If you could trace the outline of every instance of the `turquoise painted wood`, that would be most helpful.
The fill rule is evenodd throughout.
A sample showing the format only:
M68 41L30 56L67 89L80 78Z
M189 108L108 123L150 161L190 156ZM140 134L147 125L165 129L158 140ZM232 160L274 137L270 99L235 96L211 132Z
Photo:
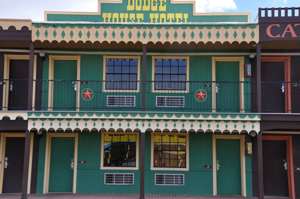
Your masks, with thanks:
M77 74L77 62L75 61L55 61L54 64L54 97L53 95L54 100L53 104L54 106L54 110L76 110L76 92L74 88L75 84L76 84Z
M73 168L71 168L72 161L74 160L74 138L58 138L54 137L56 138L52 138L51 147L51 153L49 181L49 192L61 192L65 193L72 192L73 182Z
M212 134L204 134L189 133L189 163L190 167L188 171L155 171L151 170L151 136L148 132L146 135L145 174L145 190L147 195L176 195L180 196L184 195L197 196L209 196L213 194L212 187L213 187L212 176ZM140 176L140 171L127 170L123 171L119 170L110 170L100 169L100 165L101 155L100 151L101 143L101 135L96 133L79 134L78 155L77 184L77 194L138 194L139 190ZM115 186L104 185L104 172L123 173L133 172L135 176L135 184L128 186ZM185 186L156 186L154 183L154 177L155 173L181 173L185 174ZM43 186L45 151L45 136L43 135L39 141L40 143L39 151L37 193L41 194L43 191ZM233 140L233 143L225 143L224 149L218 152L225 154L221 156L226 160L230 160L229 164L233 163L238 165L240 160L239 153L239 142ZM246 163L247 195L252 197L252 156L247 156ZM238 177L234 178L230 175L231 170L226 171L224 174L226 178L223 182L222 186L227 186L232 184L240 185L240 166L233 170ZM240 187L236 187L234 194L240 193ZM68 139L65 141L61 141L63 145L68 145L69 141ZM56 161L58 167L63 167L61 162ZM59 159L61 151L57 149L55 154L58 154ZM233 182L228 184L229 178ZM230 177L226 176L229 171ZM66 165L69 166L69 161Z
M241 177L240 154L240 140L229 140L217 139L216 143L217 159L218 166L217 171L217 193L222 196L227 195L233 196L236 195L241 195Z
M216 72L217 94L217 111L220 112L239 112L240 108L240 100L239 96L240 96L239 86L238 81L239 83L239 62L217 62L216 65Z

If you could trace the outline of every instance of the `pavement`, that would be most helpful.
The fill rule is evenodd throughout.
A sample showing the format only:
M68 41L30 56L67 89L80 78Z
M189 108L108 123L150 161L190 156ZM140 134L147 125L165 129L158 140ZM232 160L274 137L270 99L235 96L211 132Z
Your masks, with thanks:
M69 194L47 194L45 195L32 195L28 196L28 199L139 199L139 195L125 195L127 196L121 195L85 195L75 194L77 195ZM170 196L148 195L144 198L147 199L246 199L242 197L223 197L217 196L213 197L193 196ZM20 199L22 195L18 194L0 194L0 199ZM265 197L265 199L287 199L289 198L283 197ZM248 199L258 199L254 197L250 198L245 198Z

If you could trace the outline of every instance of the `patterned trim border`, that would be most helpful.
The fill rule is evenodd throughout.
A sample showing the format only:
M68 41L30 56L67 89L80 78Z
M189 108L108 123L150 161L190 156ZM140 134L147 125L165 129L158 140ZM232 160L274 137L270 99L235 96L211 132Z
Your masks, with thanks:
M32 37L33 41L50 42L100 42L98 43L107 42L109 43L114 42L137 43L139 42L143 44L152 43L210 43L208 42L214 43L218 42L223 43L227 42L230 43L257 43L259 38L258 29L258 25L248 24L233 24L195 25L150 25L152 24L144 25L125 25L119 24L115 25L95 24L54 24L44 23L42 24L34 24L32 32Z
M147 114L137 113L133 114L111 113L54 113L47 112L43 113L35 113L29 114L28 121L28 128L32 131L110 131L131 132L136 131L147 132L145 131L160 132L210 132L233 133L253 133L251 132L260 133L260 118L258 115L250 114L198 114L184 113L166 114L154 113Z

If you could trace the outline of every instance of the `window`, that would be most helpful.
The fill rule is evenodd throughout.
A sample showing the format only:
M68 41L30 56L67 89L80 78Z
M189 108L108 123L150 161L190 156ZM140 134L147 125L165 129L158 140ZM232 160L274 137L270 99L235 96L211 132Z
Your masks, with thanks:
M138 135L136 134L130 134L110 133L104 133L103 135L102 162L102 167L107 168L113 168L117 167L118 169L121 168L131 168L136 169L137 167L137 143Z
M105 90L112 90L131 91L138 90L138 68L139 60L136 58L111 58L109 57L105 59L105 68L106 66L105 75Z
M174 134L154 134L152 138L153 146L152 145L153 155L153 162L152 164L154 169L162 169L166 168L171 169L187 169L187 137L186 135Z
M188 61L186 58L170 59L163 59L157 58L155 59L154 60L154 82L155 80L154 89L157 91L171 90L178 91L186 91L187 89L187 69Z

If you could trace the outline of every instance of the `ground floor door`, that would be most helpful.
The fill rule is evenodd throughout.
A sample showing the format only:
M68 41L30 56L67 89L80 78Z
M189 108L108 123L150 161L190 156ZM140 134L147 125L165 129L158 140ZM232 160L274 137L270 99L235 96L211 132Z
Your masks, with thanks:
M288 167L287 146L287 142L284 140L263 140L263 157L264 181L264 189L265 195L270 196L284 196L289 197L288 176Z
M52 138L51 139L51 155L50 162L49 185L49 192L70 193L73 191L73 175L74 169L73 171L74 165L74 144L75 139L71 137L54 137Z
M23 167L24 161L24 155L25 139L22 137L6 137L4 162L4 166L3 187L3 193L20 193L22 188Z
M216 159L217 181L217 195L225 196L225 195L229 196L242 195L241 190L242 189L241 184L241 168L240 145L240 139L216 139Z

